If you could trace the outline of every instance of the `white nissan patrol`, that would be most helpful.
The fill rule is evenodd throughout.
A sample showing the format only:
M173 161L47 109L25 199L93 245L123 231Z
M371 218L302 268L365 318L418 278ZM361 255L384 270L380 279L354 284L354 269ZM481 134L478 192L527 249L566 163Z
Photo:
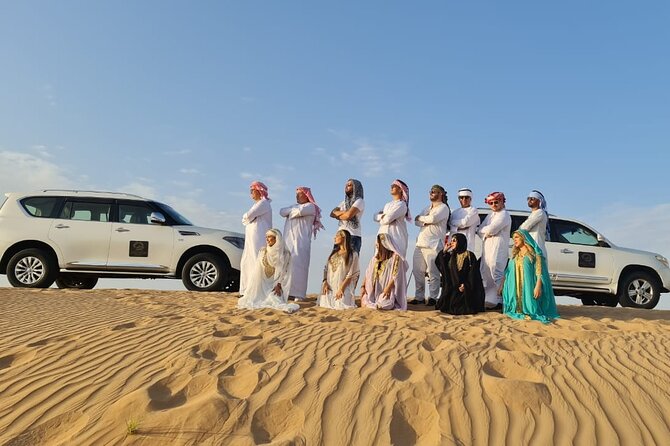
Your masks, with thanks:
M549 235L546 241L548 268L555 294L580 298L584 305L622 306L651 309L658 304L661 293L667 293L670 289L670 269L667 258L659 254L616 246L596 230L579 221L549 214ZM508 210L512 219L511 232L515 231L530 214L526 211ZM491 210L478 208L481 222ZM479 255L481 243L477 243Z
M187 289L197 291L238 291L240 262L245 237L240 233L196 227L168 205L131 194L90 191L56 190L44 190L32 193L8 193L0 199L0 274L6 274L9 282L16 287L46 288L56 282L57 287L89 289L94 287L100 277L115 278L180 278Z

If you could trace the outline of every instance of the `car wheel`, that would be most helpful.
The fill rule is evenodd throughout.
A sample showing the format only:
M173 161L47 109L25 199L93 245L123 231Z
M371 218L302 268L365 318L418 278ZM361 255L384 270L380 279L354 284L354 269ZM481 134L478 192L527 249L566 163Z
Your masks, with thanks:
M188 290L195 291L218 291L222 290L226 278L228 277L229 269L224 260L219 256L209 253L202 253L193 256L186 262L182 272L182 280L184 285Z
M643 271L634 271L625 275L620 283L618 293L618 299L622 306L635 308L652 309L657 305L660 298L660 285L655 277L648 273Z
M11 285L15 287L38 288L49 288L53 283L57 274L57 266L56 262L51 255L40 249L35 248L31 248L20 251L9 260L7 267L7 278Z
M55 282L58 288L64 289L68 288L77 289L93 289L98 282L98 278L94 276L79 275L73 274L61 274L56 280Z

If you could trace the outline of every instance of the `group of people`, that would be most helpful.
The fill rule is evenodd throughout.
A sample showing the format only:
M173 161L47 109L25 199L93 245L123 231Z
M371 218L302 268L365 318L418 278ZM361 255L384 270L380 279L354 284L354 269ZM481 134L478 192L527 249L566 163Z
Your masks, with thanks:
M458 190L459 209L450 210L445 189L439 185L431 186L428 205L413 219L409 209L409 186L397 178L390 186L391 200L373 218L379 225L375 242L375 252L365 271L360 290L360 306L383 310L406 310L409 304L427 304L449 314L468 314L500 309L509 316L549 322L558 316L548 270L545 244L548 220L546 201L541 192L534 190L528 194L529 217L512 235L514 246L510 257L508 246L512 220L505 206L505 195L500 192L492 192L484 200L492 210L481 223L477 209L472 204L473 192L466 188ZM254 203L242 219L245 229L245 246L242 257L238 308L274 308L289 312L299 310L297 302L306 298L312 238L322 229L321 210L308 187L297 187L296 204L280 209L279 214L286 219L283 234L272 226L272 211L267 186L256 180L249 188ZM361 223L365 208L363 187L360 181L350 178L345 185L345 199L329 213L339 223L332 250L325 263L318 306L334 309L356 308L355 291L360 277L359 256L362 243ZM413 222L419 229L411 270L415 283L415 298L407 300L407 275L410 269L406 254L408 243L407 223ZM482 239L482 253L479 259L473 252L477 235Z

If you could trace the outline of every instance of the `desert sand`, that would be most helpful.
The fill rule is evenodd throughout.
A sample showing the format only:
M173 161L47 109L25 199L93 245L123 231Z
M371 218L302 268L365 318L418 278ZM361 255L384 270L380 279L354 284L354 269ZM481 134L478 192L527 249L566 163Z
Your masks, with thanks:
M272 310L237 310L235 294L132 290L32 290L4 288L0 290L0 444L15 445L190 445L253 445L257 444L338 445L571 445L662 445L670 440L670 312L560 305L561 319L552 324L512 320L498 313L454 317L432 311L376 312L371 310L331 311L314 307L314 301L302 303L300 312L287 314ZM128 435L129 421L137 430Z

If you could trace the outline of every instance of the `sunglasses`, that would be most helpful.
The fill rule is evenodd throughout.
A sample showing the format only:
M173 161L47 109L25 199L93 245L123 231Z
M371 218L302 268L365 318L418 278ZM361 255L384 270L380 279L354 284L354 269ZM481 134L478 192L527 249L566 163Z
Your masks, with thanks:
M496 205L500 204L500 201L496 200L492 201L489 201L489 205Z

